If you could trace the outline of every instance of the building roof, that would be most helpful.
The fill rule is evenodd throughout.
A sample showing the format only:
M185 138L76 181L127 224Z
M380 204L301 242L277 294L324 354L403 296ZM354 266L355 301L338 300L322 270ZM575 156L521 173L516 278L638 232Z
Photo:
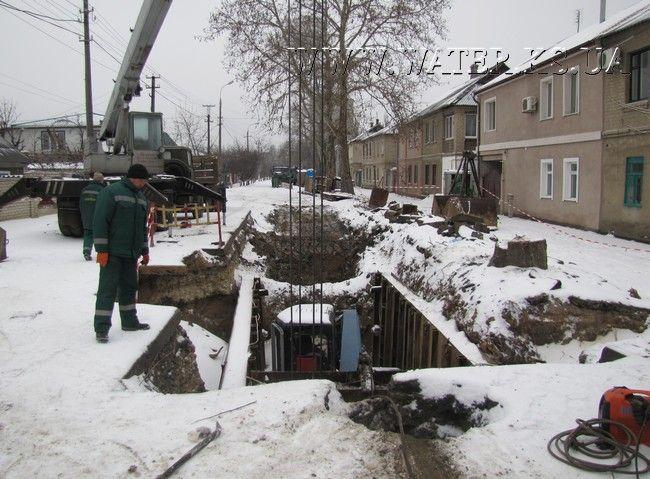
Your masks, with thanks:
M19 168L24 166L29 163L30 159L15 148L7 141L4 138L0 137L0 169L9 167L10 168Z
M643 22L650 20L650 0L642 0L631 7L613 15L610 19L592 26L555 44L538 57L533 56L513 69L495 78L478 89L479 91L483 91L520 75L552 60L593 42L599 39L626 29Z
M471 79L452 90L427 107L421 110L411 117L409 121L412 121L426 116L434 112L454 105L465 106L476 106L477 104L473 98L473 94L480 82L485 77L482 75Z
M411 116L406 122L406 124L427 116L435 112L451 106L477 106L474 95L481 85L487 83L489 79L502 72L507 71L508 67L503 61L489 68L478 74L473 75L469 80L456 87L435 101L430 105Z
M362 133L356 137L349 141L351 142L364 141L378 136L385 135L393 135L397 133L395 126L390 125L373 132L372 129Z
M54 128L52 127L61 128L85 128L86 124L85 115L79 115L75 114L66 116L18 123L11 125L11 128L18 129L23 128L27 129L34 128L32 129ZM94 128L100 128L100 124L96 124ZM99 116L99 113L94 115Z

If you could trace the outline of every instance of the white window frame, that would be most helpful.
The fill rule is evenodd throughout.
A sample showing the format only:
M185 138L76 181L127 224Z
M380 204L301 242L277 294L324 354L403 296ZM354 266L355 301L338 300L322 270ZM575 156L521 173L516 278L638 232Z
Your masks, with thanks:
M446 140L450 140L454 139L454 115L449 115L444 117L445 139ZM448 120L450 120L450 124L451 136L448 136Z
M540 108L540 115L539 119L542 121L553 119L554 115L554 87L553 74L540 80L540 98L539 102ZM545 116L545 112L546 108L544 108L546 100L546 96L545 87L549 83L551 86L550 115L551 116Z
M580 113L580 70L579 66L575 66L570 68L563 78L563 112L564 116L576 115ZM570 98L571 90L571 79L574 75L576 79L576 112L569 112L571 97Z
M465 138L472 139L476 139L478 135L478 116L477 112L466 112L465 117L466 115L465 122ZM467 116L469 116L470 115L474 115L475 121L475 135L467 135Z
M579 158L563 158L563 201L578 202L579 194L579 177L580 173ZM577 165L576 172L576 188L575 197L568 197L569 190L571 183L570 181L571 177L570 164L574 163Z
M554 159L540 159L540 199L553 199L554 195ZM551 184L550 195L546 188L547 184L548 174L549 173L545 167L550 164L551 166L550 172L551 178Z
M484 121L485 125L484 130L485 132L496 131L497 127L497 108L496 97L492 97L484 101L483 105L484 109ZM488 104L493 104L494 116L494 123L490 129L490 123L488 115L489 113Z

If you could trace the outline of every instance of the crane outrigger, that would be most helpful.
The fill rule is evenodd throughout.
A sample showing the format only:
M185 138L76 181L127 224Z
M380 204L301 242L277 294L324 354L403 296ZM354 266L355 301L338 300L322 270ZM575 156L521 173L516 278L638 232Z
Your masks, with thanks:
M170 203L180 204L187 203L192 198L201 197L206 201L225 202L225 192L218 193L193 180L192 154L188 148L163 146L163 119L161 113L130 111L130 101L141 93L140 79L150 53L173 0L144 0L118 73L96 144L89 146L84 158L84 172L87 179L92 172L101 171L109 181L114 181L125 174L131 165L137 163L143 164L152 175L145 194L155 204ZM48 199L56 198L60 231L65 235L79 237L83 234L79 209L79 196L90 180L78 178L52 179L28 178L23 177L11 188L0 196L0 206L26 196Z

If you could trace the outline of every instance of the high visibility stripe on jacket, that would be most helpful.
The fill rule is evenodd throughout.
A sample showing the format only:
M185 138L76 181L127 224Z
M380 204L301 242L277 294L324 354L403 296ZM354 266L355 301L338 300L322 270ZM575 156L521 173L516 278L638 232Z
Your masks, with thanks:
M81 191L79 207L81 214L82 224L85 229L93 229L93 221L95 206L99 194L104 188L104 184L93 181Z
M147 218L148 202L143 193L135 188L129 179L125 178L107 187L99 194L95 211L93 226L94 245L97 252L107 252L112 255L129 258L137 258L142 255L148 254L147 229Z

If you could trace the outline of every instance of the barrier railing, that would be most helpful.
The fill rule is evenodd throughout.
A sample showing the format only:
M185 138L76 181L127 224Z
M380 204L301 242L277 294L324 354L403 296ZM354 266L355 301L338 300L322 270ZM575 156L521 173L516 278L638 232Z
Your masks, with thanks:
M175 205L170 207L164 206L152 206L149 211L148 221L150 246L154 246L153 236L157 230L167 230L174 227L179 228L190 228L191 226L217 224L219 240L219 247L223 246L221 222L222 205L220 203L214 204L205 204L193 203L195 204ZM211 218L211 213L214 213L214 222ZM204 220L201 216L205 216ZM157 220L161 221L159 224Z

